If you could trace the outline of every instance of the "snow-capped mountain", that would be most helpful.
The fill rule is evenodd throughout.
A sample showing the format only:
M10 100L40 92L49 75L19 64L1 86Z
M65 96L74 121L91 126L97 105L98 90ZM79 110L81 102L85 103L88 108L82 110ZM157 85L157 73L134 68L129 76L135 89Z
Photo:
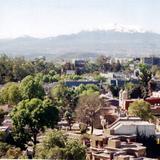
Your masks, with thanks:
M42 55L53 55L53 57L60 57L65 54L66 58L71 52L73 56L74 55L82 53L84 57L85 53L104 54L112 56L137 56L156 55L160 55L160 36L159 34L146 31L139 28L133 27L118 26L114 25L116 26L111 27L106 30L82 31L76 34L67 35L63 35L55 37L41 38L25 37L21 37L14 39L7 40L2 38L0 41L0 52L13 55L33 56Z

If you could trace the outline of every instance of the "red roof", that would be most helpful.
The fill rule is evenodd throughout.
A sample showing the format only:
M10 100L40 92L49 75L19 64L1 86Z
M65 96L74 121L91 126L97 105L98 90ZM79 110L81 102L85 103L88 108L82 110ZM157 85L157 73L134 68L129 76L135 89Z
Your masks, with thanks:
M160 97L150 97L143 100L149 103L154 106L155 105L160 104ZM129 105L135 101L139 99L127 99L125 102L125 106L124 106L127 111L129 106Z

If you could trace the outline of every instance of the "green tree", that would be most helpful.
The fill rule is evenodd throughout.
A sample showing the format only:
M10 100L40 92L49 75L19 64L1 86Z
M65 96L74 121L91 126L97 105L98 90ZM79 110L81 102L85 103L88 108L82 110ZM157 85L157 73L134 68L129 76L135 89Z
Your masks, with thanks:
M97 75L93 78L96 80L100 82L105 82L106 80L106 78L100 75Z
M78 97L78 93L73 89L68 88L65 93L64 97L64 101L66 102L65 106L66 104L66 110L73 112L74 112L75 109L77 105L79 96Z
M36 153L35 156L36 158L51 159L58 160L56 159L74 160L85 160L85 147L84 147L77 141L72 141L69 139L67 137L63 132L54 130L55 131L51 131L45 134L43 141L36 149Z
M67 88L64 84L64 82L59 82L56 86L51 89L51 95L53 99L61 100L61 98L63 98L67 89Z
M45 134L43 141L41 144L42 145L37 146L36 151L35 157L37 158L50 159L55 159L55 160L59 159L63 159L64 155L64 151L66 140L67 142L67 137L60 131L59 131L53 130L55 131L50 131Z
M65 146L65 144L67 140L67 136L65 136L63 132L54 130L54 131L49 132L45 134L45 139L44 137L43 144L44 148L49 149L57 146L61 148L64 148Z
M37 135L42 131L44 131L45 127L53 128L56 123L57 123L58 119L58 109L55 107L50 99L46 99L43 101L39 99L35 98L34 98L30 100L29 99L21 101L13 110L11 113L11 117L13 121L13 125L14 125L16 131L18 131L19 135L20 136L21 136L28 133L28 135L35 145L36 145L37 141Z
M129 91L133 89L135 85L131 82L127 82L129 83L126 83L124 87L126 88L124 89Z
M86 158L86 156L85 147L77 141L70 140L66 145L65 152L65 156L66 160L85 160Z
M139 77L141 85L143 96L143 98L146 98L148 95L148 84L152 77L152 73L147 65L141 64L139 66L140 72Z
M78 93L75 91L77 90L71 89L65 86L63 82L60 82L59 84L54 87L53 87L51 91L51 95L54 100L56 100L58 105L61 110L62 116L64 116L65 111L68 111L66 110L73 112L74 112L75 109L78 102Z
M13 62L12 67L13 81L17 81L16 82L20 81L25 77L30 74L33 74L34 72L34 68L31 62L27 62L24 58L25 57L17 57L19 58L12 59L12 64Z
M36 59L32 61L28 60L25 60L24 57L21 57L11 58L5 55L0 55L0 83L3 84L12 81L16 82L20 81L25 77L28 75L33 75L36 73L40 73L48 74L53 76L53 72L51 71L55 70L55 73L60 73L60 67L56 67L52 62L46 62L44 57L40 58L36 58Z
M22 81L20 85L20 89L21 95L23 99L27 99L38 98L43 99L43 98L45 95L45 93L41 83L38 77L37 78L37 79L32 76L29 76L25 77Z
M49 73L50 76L52 76L56 75L56 71L54 70L50 70Z
M99 67L98 64L89 62L87 62L85 66L87 74L88 73L92 73L96 71L98 71Z
M80 86L76 88L76 92L77 90L78 94L83 95L87 95L88 94L89 95L93 93L95 93L99 94L99 89L96 85L92 84L86 84L88 85L81 84Z
M2 84L5 83L12 81L13 77L12 70L12 64L13 64L11 59L7 56L3 54L4 55L0 55L0 81Z
M129 109L128 108L129 115L136 116L140 117L142 120L146 120L153 119L153 115L152 115L150 107L151 107L149 103L144 101L145 100L137 100L130 104Z
M10 82L4 85L4 86L0 91L0 95L2 100L2 104L3 103L14 105L18 103L21 99L21 96L19 88L19 84L11 82Z

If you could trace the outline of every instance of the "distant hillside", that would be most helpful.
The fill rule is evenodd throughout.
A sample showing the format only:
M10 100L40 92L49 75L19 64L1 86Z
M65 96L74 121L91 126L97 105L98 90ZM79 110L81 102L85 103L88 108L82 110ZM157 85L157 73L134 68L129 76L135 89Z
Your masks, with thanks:
M4 53L15 56L16 55L20 55L28 57L33 57L42 55L51 57L52 58L75 58L84 57L82 58L89 57L94 58L98 54L103 54L113 56L133 56L160 55L160 35L155 33L147 32L142 33L138 32L122 32L112 30L108 31L83 31L77 34L65 35L55 37L43 38L44 39L29 37L21 37L14 39L0 39L0 53Z

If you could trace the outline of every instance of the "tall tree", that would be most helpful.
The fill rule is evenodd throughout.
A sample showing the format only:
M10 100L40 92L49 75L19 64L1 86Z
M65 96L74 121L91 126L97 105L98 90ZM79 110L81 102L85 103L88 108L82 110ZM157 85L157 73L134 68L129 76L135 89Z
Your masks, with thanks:
M140 64L139 68L140 70L139 78L140 80L142 90L143 94L143 98L146 98L148 95L148 84L152 77L152 74L148 66L144 65L145 64Z
M93 133L94 123L96 117L95 116L97 109L101 106L101 102L97 94L95 93L91 93L93 94L80 96L79 102L77 107L76 112L77 119L81 122L88 124L91 126L91 134Z
M33 141L34 145L36 145L37 141L37 137L38 133L39 133L45 129L45 127L53 128L56 123L57 123L58 119L58 109L53 104L51 100L50 99L46 99L43 101L39 99L35 98L34 98L30 100L29 99L21 101L13 110L11 113L11 117L13 121L13 124L15 128L15 130L19 132L20 136L25 133L26 135L28 132L29 139Z
M51 93L52 98L56 100L61 109L62 113L62 116L64 116L65 111L68 111L66 110L73 112L74 112L76 106L78 102L78 94L75 89L72 89L65 86L63 82L60 82L59 84L52 88Z

